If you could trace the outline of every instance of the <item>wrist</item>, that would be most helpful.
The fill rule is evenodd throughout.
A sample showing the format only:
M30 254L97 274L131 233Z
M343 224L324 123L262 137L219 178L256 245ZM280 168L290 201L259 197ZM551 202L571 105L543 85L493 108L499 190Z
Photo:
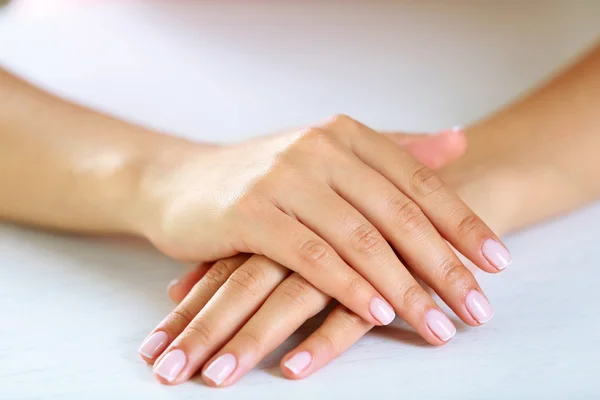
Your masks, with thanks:
M154 139L148 141L138 155L133 165L135 179L129 208L131 217L129 221L130 231L137 236L143 237L153 242L163 226L166 210L170 209L169 199L173 198L172 194L179 186L178 180L183 179L182 165L186 164L189 160L199 161L202 155L210 153L221 146L217 145L193 142L186 139L168 135L163 135L150 132ZM201 178L203 168L198 167L197 178Z
M514 230L519 227L519 206L526 184L526 176L520 172L518 166L510 162L509 158L503 156L503 151L490 151L490 140L481 143L477 140L487 135L477 127L466 130L470 146L463 157L447 167L442 168L439 172L444 181L453 188L456 192L475 213L499 235L503 235Z

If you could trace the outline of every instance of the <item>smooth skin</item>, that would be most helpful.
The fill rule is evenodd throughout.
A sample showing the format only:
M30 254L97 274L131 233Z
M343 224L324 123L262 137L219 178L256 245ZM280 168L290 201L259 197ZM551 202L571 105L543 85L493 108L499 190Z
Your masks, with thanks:
M461 197L501 235L579 207L600 198L600 160L596 154L600 146L600 119L596 110L600 104L600 47L596 47L576 64L537 90L498 113L466 130L470 149L459 161L442 169L441 175L451 187L456 188ZM233 384L287 338L307 319L324 309L331 299L296 274L292 274L274 289L255 282L245 302L253 295L255 312L248 318L252 305L246 304L236 324L226 326L220 325L219 317L210 321L210 309L236 309L236 297L227 295L221 288L233 274L249 265L261 265L262 275L281 278L280 266L260 257L238 256L212 265L201 265L169 287L169 296L179 304L176 310L182 313L195 307L204 315L198 321L207 326L211 324L226 332L223 336L233 336L213 356L208 355L214 351L192 353L206 360L202 369L204 382L212 386L225 386ZM323 324L297 347L281 359L281 370L288 379L300 379L310 375L342 353L374 326L338 304L329 314ZM182 329L167 318L152 332L168 331L170 336ZM444 154L431 148L423 147L418 157L432 153Z

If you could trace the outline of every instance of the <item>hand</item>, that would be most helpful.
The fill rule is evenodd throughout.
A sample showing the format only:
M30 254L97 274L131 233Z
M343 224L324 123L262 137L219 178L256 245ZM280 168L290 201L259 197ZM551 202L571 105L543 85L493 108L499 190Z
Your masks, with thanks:
M230 277L231 273L246 260L247 256L243 256L217 263L204 280L200 279L207 270L205 266L199 268L173 288L172 295L181 298L200 280L194 292L178 309L157 328L144 345L147 361L152 362L168 342L168 337L176 337L188 325L188 321L202 308L203 317L194 321L203 326L202 331L218 333L208 348L204 348L197 356L206 358L218 346L223 334L229 338L238 329L240 324L234 321L247 320L261 304L269 293L286 275L284 268L262 257L254 256ZM272 331L278 338L273 338L276 344L283 340L306 319L306 312L316 313L330 300L295 273L278 287L261 310L252 317L260 326L264 326L265 308L270 301L273 305L275 313L282 312L291 319L289 324L278 325ZM446 134L427 139L411 137L412 142L407 144L413 154L420 154L419 157L429 165L437 166L461 154L464 149L464 138L459 134L450 135ZM338 306L320 330L342 337L341 343L350 345L372 326L355 317L355 331L333 330L342 317L350 315L344 308ZM304 304L303 297L314 306L291 315L287 307L280 308L288 301L290 290L303 287L309 288L296 293L301 297L297 300ZM228 383L232 383L263 357L266 353L254 352L254 361L246 359L246 366L237 370ZM320 358L298 377L306 375L325 363L338 353L326 354L320 351ZM262 287L266 284L265 293L259 292L255 305L248 301L248 289L253 283ZM221 314L237 316L234 320L215 324ZM206 304L218 288L221 295L217 296L220 300L212 300ZM278 327L292 328L291 332L283 331ZM426 143L430 149L429 153L423 151ZM247 324L240 333L250 329ZM230 282L221 287L225 281ZM353 327L344 323L349 328ZM211 308L215 314L211 314Z
M477 320L468 309L467 295L483 297L476 281L447 245L446 240L479 267L489 272L497 272L507 264L508 253L494 233L438 178L407 152L382 135L347 117L334 117L324 125L199 154L189 148L184 151L168 149L157 155L143 186L140 209L146 209L144 233L157 247L175 258L191 260L224 258L240 253L262 254L300 274L320 290L336 299L366 320L377 325L389 324L398 313L431 343L439 341L424 324L424 314L437 307L429 295L424 292L395 254L394 248L419 277L435 289L462 319L476 325Z

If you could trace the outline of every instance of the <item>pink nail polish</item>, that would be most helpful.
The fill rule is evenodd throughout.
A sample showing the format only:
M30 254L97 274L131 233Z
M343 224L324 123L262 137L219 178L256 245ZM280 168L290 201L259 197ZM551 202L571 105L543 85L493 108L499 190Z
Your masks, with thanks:
M162 358L158 364L154 367L154 372L169 382L173 382L177 377L184 367L187 361L185 353L181 349L177 349L171 351Z
M203 373L204 376L212 381L217 385L219 385L225 381L231 374L235 369L237 365L237 361L234 355L228 353L222 355L212 362Z
M473 318L481 324L486 322L490 320L493 316L494 312L490 304L486 298L480 293L476 290L471 290L466 297L466 306L469 312Z
M310 353L306 351L304 351L296 354L284 363L284 366L288 369L295 375L299 374L303 371L310 365L312 361L312 357Z
M491 239L486 239L482 246L482 252L485 258L494 266L499 270L503 270L512 262L510 254L506 248L500 243L495 240Z
M181 282L177 279L172 279L174 280L170 281L167 287L167 291L168 291L173 287L179 284Z
M138 350L138 352L147 358L152 359L159 355L166 347L168 343L169 338L166 332L162 331L157 331L152 334L146 338Z
M449 129L447 129L437 132L438 135L443 135L462 134L463 132L463 127L459 125L457 125Z
M427 312L425 317L427 325L430 329L439 339L443 341L447 341L451 339L456 333L456 328L450 320L445 314L440 311L436 309L432 309Z
M392 307L385 301L377 297L372 299L369 307L370 311L374 318L384 325L388 325L394 320L396 315Z

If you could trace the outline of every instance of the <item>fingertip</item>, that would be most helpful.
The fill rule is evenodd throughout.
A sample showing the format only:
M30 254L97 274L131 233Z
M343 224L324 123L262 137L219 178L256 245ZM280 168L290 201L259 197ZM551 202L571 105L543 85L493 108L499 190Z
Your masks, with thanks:
M213 381L207 377L203 374L202 373L201 378L204 384L210 387L215 388L223 387L222 385L218 385Z
M177 304L181 302L185 296L186 295L182 295L180 288L180 280L176 279L174 279L168 284L167 289L167 293L169 297L173 302Z
M437 135L433 135L428 137L432 140L431 141L439 143L448 152L450 157L457 157L461 155L466 151L467 147L467 138L463 128L461 126L457 126L450 129L442 131Z
M154 364L154 360L153 358L149 358L140 353L138 353L141 359L148 364L152 366Z
M467 148L468 143L466 135L462 127L454 127L448 132L447 139L452 145L452 148L456 150L457 152L461 154L465 152Z
M309 375L309 369L313 362L313 357L311 353L307 351L302 351L294 354L290 356L289 354L282 359L280 367L283 374L286 378L291 379L301 379Z
M226 353L217 357L205 365L202 372L202 378L209 386L216 387L225 387L235 383L235 373L238 368L239 364L237 357L231 353Z

